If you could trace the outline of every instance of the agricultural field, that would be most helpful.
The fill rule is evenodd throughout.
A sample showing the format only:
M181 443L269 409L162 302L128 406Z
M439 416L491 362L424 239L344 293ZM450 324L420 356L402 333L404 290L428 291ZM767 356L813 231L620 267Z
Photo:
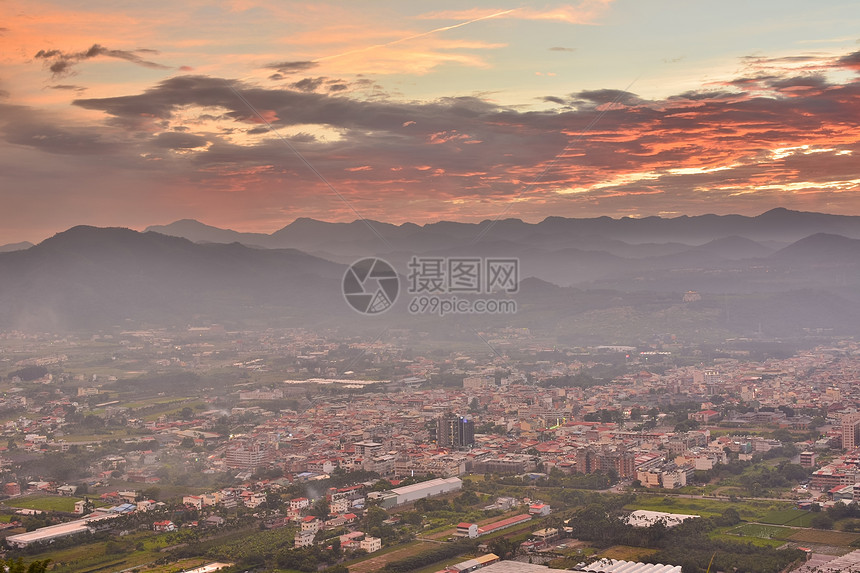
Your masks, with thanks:
M765 538L761 537L748 537L722 532L724 533L710 533L709 538L713 540L726 541L734 543L738 543L749 544L758 547L765 547L778 548L786 544L786 540Z
M764 523L778 525L789 525L795 527L810 527L811 522L815 515L813 512L795 509L789 509L785 510L780 510L772 511L759 518L758 521Z
M618 560L633 561L641 561L647 557L657 553L658 549L654 549L617 545L608 548L600 552L598 556L602 558L606 558Z
M837 546L849 546L860 540L860 534L823 530L807 530L799 530L789 537L790 540L795 542Z
M163 561L167 554L163 551L167 547L178 547L194 538L193 532L188 529L175 532L157 535L149 531L135 532L121 538L98 542L84 543L71 547L46 551L39 554L38 559L51 559L51 573L87 573L117 571L135 568L154 567L159 560ZM190 557L154 569L166 573L175 572L213 561L210 557ZM217 544L223 542L229 543L238 538L247 538L260 533L257 528L227 532L205 540L201 543Z
M786 510L791 508L791 504L778 502L749 500L732 502L727 500L707 499L693 499L644 495L640 495L635 502L624 508L632 510L641 509L674 513L695 514L707 517L721 515L725 510L730 508L735 509L743 520L750 521L761 521L762 517L772 512Z
M787 539L797 530L787 527L757 524L744 524L725 532L730 535L738 535L746 537L753 537L765 539Z
M347 563L350 573L369 573L377 571L390 561L394 561L416 555L434 546L434 544L417 541L407 544L385 549L374 553L360 560ZM464 559L454 559L455 563L462 561Z
M83 498L74 497L54 496L34 496L12 499L4 501L4 504L10 507L46 511L52 511L73 512L75 503Z
M120 551L110 552L111 547L106 543L89 543L74 547L42 553L37 557L41 559L52 559L51 571L58 573L72 573L85 571L102 570L116 571L149 563L157 559L160 554L143 551L136 551L128 553Z

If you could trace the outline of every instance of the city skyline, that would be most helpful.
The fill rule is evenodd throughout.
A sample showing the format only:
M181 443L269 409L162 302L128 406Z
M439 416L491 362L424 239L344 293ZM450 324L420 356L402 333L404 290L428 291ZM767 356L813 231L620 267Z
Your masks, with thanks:
M860 58L857 30L860 8L846 1L814 6L799 2L724 3L717 10L668 1L587 0L577 3L479 3L465 9L454 3L275 4L239 1L116 6L94 2L85 11L60 2L4 2L9 15L0 29L0 201L13 217L0 232L0 243L39 240L77 224L138 228L188 218L242 231L272 232L301 217L348 222L360 217L392 222L477 221L509 216L533 222L555 214L568 217L727 214L757 215L773 207L857 215L860 172L856 165Z

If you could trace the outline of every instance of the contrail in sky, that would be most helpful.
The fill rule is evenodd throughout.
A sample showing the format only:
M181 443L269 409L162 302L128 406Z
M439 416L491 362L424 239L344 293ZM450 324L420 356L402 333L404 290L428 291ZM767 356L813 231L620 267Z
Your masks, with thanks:
M348 51L338 54L322 57L312 61L319 62L332 59L394 45L441 32L457 28L480 21L497 17L516 11L516 9L510 9L470 20L452 25L438 28L425 32L388 42Z

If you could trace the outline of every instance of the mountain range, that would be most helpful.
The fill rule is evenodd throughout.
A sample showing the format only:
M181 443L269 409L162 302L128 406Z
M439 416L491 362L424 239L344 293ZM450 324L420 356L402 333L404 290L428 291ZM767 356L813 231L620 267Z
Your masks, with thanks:
M148 227L147 231L182 237L199 243L238 243L267 248L293 248L333 262L348 264L363 256L381 257L400 269L406 269L411 257L506 257L519 259L521 276L533 276L560 286L667 291L699 290L715 293L741 293L761 290L762 272L783 276L795 288L845 283L845 268L832 276L804 276L801 272L785 270L802 247L790 246L808 237L820 235L812 249L822 253L821 265L835 256L836 236L846 239L860 239L860 217L801 212L778 208L753 217L739 215L675 217L565 219L553 216L535 224L513 219L475 223L440 222L420 226L409 222L401 225L359 220L351 223L332 223L302 218L271 234L245 233L208 226L193 220L181 220L169 225Z
M628 343L669 333L700 339L740 336L800 337L822 330L839 334L860 334L860 232L860 218L777 210L755 217L725 216L631 219L547 219L535 225L512 219L474 224L445 222L426 225L393 225L374 222L328 223L303 218L270 235L241 233L186 220L140 232L117 228L75 227L28 248L0 254L0 327L51 330L220 323L237 328L280 326L351 329L362 333L379 328L424 329L446 340L494 326L527 327L548 337L575 343ZM369 317L356 313L346 305L341 290L347 264L366 256L381 256L390 262L401 276L401 291L405 290L408 260L413 257L499 257L519 259L521 280L516 315L414 316L405 310L409 296L404 291L394 308L384 315ZM702 299L684 302L685 291L697 291Z
M573 218L549 217L538 223L529 223L516 219L487 220L479 223L465 223L446 221L421 225L406 223L399 225L370 220L359 220L348 223L334 223L302 218L270 234L241 232L209 226L191 219L177 221L168 225L147 227L147 231L188 238L194 242L239 243L270 248L291 248L333 256L352 256L376 252L408 251L423 252L428 250L463 247L484 242L510 241L521 245L553 250L568 247L590 250L601 250L620 256L640 256L668 254L735 235L760 243L766 248L775 250L807 236L822 232L860 239L860 217L794 211L782 208L776 208L757 216L721 215L682 216L671 218L651 217L614 219L607 217L577 219Z

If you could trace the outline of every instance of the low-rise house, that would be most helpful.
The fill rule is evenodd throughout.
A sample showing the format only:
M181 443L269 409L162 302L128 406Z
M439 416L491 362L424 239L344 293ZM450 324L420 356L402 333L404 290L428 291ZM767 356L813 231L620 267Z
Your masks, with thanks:
M532 515L541 516L545 516L551 514L551 506L548 504L536 503L529 506L529 513Z
M310 502L308 498L302 497L298 497L300 498L295 498L290 500L290 509L294 511L299 511L305 508L309 507Z
M169 532L176 531L176 525L172 521L168 520L161 521L157 521L153 523L153 531L158 532Z
M476 538L478 535L478 528L477 524L473 523L462 522L457 525L457 530L455 534L458 537Z
M294 541L295 548L299 548L309 546L314 543L315 533L309 530L305 530L303 529L295 534Z
M307 516L301 520L301 531L311 531L314 535L321 529L322 523L320 519L315 516Z
M380 550L382 546L381 538L366 536L365 539L360 542L360 548L370 553Z
M218 527L225 525L225 519L219 516L215 515L210 515L204 520L203 524L207 526L211 526Z
M266 502L266 494L263 492L245 492L242 496L244 505L249 508L256 508Z
M203 508L203 500L202 496L195 496L183 496L182 503L185 505L199 510Z

